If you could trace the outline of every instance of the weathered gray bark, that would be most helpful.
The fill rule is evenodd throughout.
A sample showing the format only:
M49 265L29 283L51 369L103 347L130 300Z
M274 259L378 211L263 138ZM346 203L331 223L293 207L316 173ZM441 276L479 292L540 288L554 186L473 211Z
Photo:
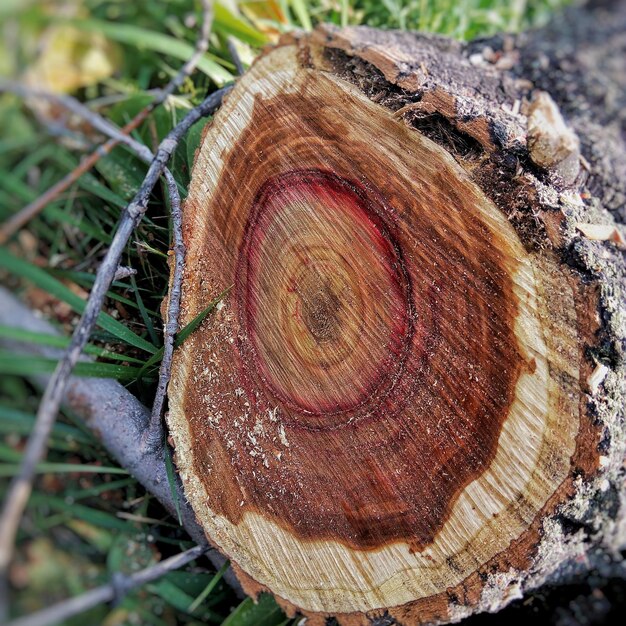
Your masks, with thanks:
M626 86L626 2L613 0L608 2L591 2L588 9L570 9L554 19L545 29L520 35L515 43L520 51L520 66L512 68L512 74L524 77L532 82L536 88L549 92L580 139L583 154L589 165L589 176L586 184L603 208L612 213L617 221L623 224L626 220Z

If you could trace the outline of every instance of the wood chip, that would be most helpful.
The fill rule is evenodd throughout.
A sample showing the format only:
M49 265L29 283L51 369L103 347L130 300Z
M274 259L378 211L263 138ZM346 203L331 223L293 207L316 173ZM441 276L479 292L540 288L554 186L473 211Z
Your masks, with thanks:
M607 224L577 223L576 227L587 239L598 241L610 241L614 243L620 248L626 248L626 240L621 232L616 225Z
M606 365L602 364L598 364L595 368L590 376L588 377L587 382L591 395L596 395L600 386L604 381L608 373L609 369Z

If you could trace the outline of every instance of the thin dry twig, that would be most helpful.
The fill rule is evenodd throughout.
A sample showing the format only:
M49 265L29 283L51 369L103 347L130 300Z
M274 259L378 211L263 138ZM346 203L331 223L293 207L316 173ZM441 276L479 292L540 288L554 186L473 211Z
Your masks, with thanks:
M174 265L168 297L167 317L164 328L163 345L163 354L160 365L158 382L152 409L150 423L144 434L141 445L150 449L160 449L163 443L162 413L171 373L175 336L178 331L178 325L185 258L185 248L182 233L182 215L180 198L174 178L171 175L165 178L171 200L170 213L172 221L172 231L174 258Z
M116 125L90 109L79 101L71 96L48 92L48 91L37 89L16 81L2 79L0 82L0 93L5 92L9 92L24 98L41 98L55 103L80 117L96 130L110 137L114 137L120 142L127 143L136 141L119 132L121 131Z
M149 148L126 134L122 129L70 96L56 94L31 88L20 83L12 81L0 80L0 92L10 92L25 98L38 98L52 101L66 108L81 118L96 130L107 136L118 143L125 144L131 149L145 162L150 162L154 157Z
M18 211L2 224L0 228L0 244L4 243L19 230L35 217L61 194L77 181L81 176L87 172L103 157L110 153L113 148L118 145L118 141L111 139L99 147L87 157L82 160L77 167L37 198ZM121 129L123 133L128 133L138 126L144 118L142 114L147 108Z
M236 68L238 75L241 76L245 73L245 69L242 62L238 52L233 38L229 36L226 41L228 50L232 60Z
M149 197L178 143L193 124L203 117L212 114L221 103L223 96L230 88L226 87L211 94L199 105L190 111L184 119L170 132L159 146L151 162L141 187L122 215L111 245L99 269L83 314L73 334L70 344L51 377L40 404L33 430L27 442L19 472L11 482L0 519L0 619L8 613L7 598L7 570L12 558L15 538L21 517L31 492L36 465L45 453L49 434L56 418L70 375L91 333L109 287L114 278L123 252L130 235L145 213ZM131 146L133 141L112 124L100 118L87 109L86 113L80 109L81 104L70 100L66 103L69 109L92 121L95 128ZM172 82L172 91L179 85L193 68L205 49L206 41L180 71ZM165 173L169 191L177 185L172 176ZM208 40L209 24L203 31ZM210 3L204 2L204 8L208 7ZM209 7L209 21L212 14Z
M9 622L6 626L50 626L80 614L102 603L118 600L132 590L161 577L169 572L180 568L201 556L208 549L208 545L200 545L130 575L114 574L111 583L98 587L73 598L66 600L27 616Z

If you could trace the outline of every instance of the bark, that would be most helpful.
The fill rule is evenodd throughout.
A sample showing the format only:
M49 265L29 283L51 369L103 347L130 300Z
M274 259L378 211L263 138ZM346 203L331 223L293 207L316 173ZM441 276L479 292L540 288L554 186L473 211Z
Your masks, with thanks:
M244 588L253 595L269 590L289 612L301 612L315 625L332 618L343 624L448 623L482 611L495 611L540 585L569 581L595 568L622 577L626 529L624 477L625 334L623 233L626 149L624 143L625 3L571 11L541 31L462 44L438 37L360 28L319 27L313 34L289 39L260 58L235 89L209 129L198 154L183 219L188 256L182 300L184 325L229 284L235 285L222 307L176 354L170 392L170 425L185 491L210 540L233 559Z

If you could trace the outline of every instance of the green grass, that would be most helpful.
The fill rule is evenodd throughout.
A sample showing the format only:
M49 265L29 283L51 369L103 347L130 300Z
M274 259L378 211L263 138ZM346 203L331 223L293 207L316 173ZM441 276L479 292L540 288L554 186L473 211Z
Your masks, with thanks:
M100 584L114 572L143 567L191 545L177 522L107 455L98 442L72 414L63 413L53 430L48 457L39 465L37 482L19 536L17 564L14 573L13 613L22 615ZM77 14L59 10L62 1L6 0L0 4L0 74L19 76L36 62L39 47L58 27L73 27L76 39L75 62L98 50L107 50L115 72L75 89L74 94L117 123L126 123L151 100L150 90L165 85L191 53L197 30L198 5L191 0L154 1L82 0ZM285 18L277 24L249 11L261 2L244 3L238 13L230 10L235 1L216 5L210 48L192 78L185 81L178 95L153 113L132 135L152 149L193 105L201 101L208 92L233 79L234 66L226 48L227 36L239 41L243 61L250 61L273 33L311 27L320 21L422 30L467 39L505 30L515 31L544 22L565 0L277 0ZM147 167L124 148L117 148L50 205L6 246L0 248L0 281L52 318L64 336L22 332L0 325L0 341L7 336L42 346L63 348L80 311L121 211L142 180ZM137 275L113 284L86 351L95 361L78 365L78 375L109 376L118 379L149 405L152 400L162 348L160 306L168 284L169 221L162 187L156 187L145 217L126 249L123 263L137 269ZM102 606L67 623L134 623L162 625L214 623L229 626L271 626L290 623L269 596L256 605L247 600L239 603L218 572L206 570L203 562L133 592L117 607ZM47 111L30 112L17 97L0 96L0 222L5 220L71 171L100 138L42 124ZM24 442L33 424L40 392L27 379L32 373L52 371L55 360L0 351L0 491L4 491L19 463ZM195 125L172 157L171 168L184 197L195 152L206 120ZM214 303L180 335L189 333L213 307Z

